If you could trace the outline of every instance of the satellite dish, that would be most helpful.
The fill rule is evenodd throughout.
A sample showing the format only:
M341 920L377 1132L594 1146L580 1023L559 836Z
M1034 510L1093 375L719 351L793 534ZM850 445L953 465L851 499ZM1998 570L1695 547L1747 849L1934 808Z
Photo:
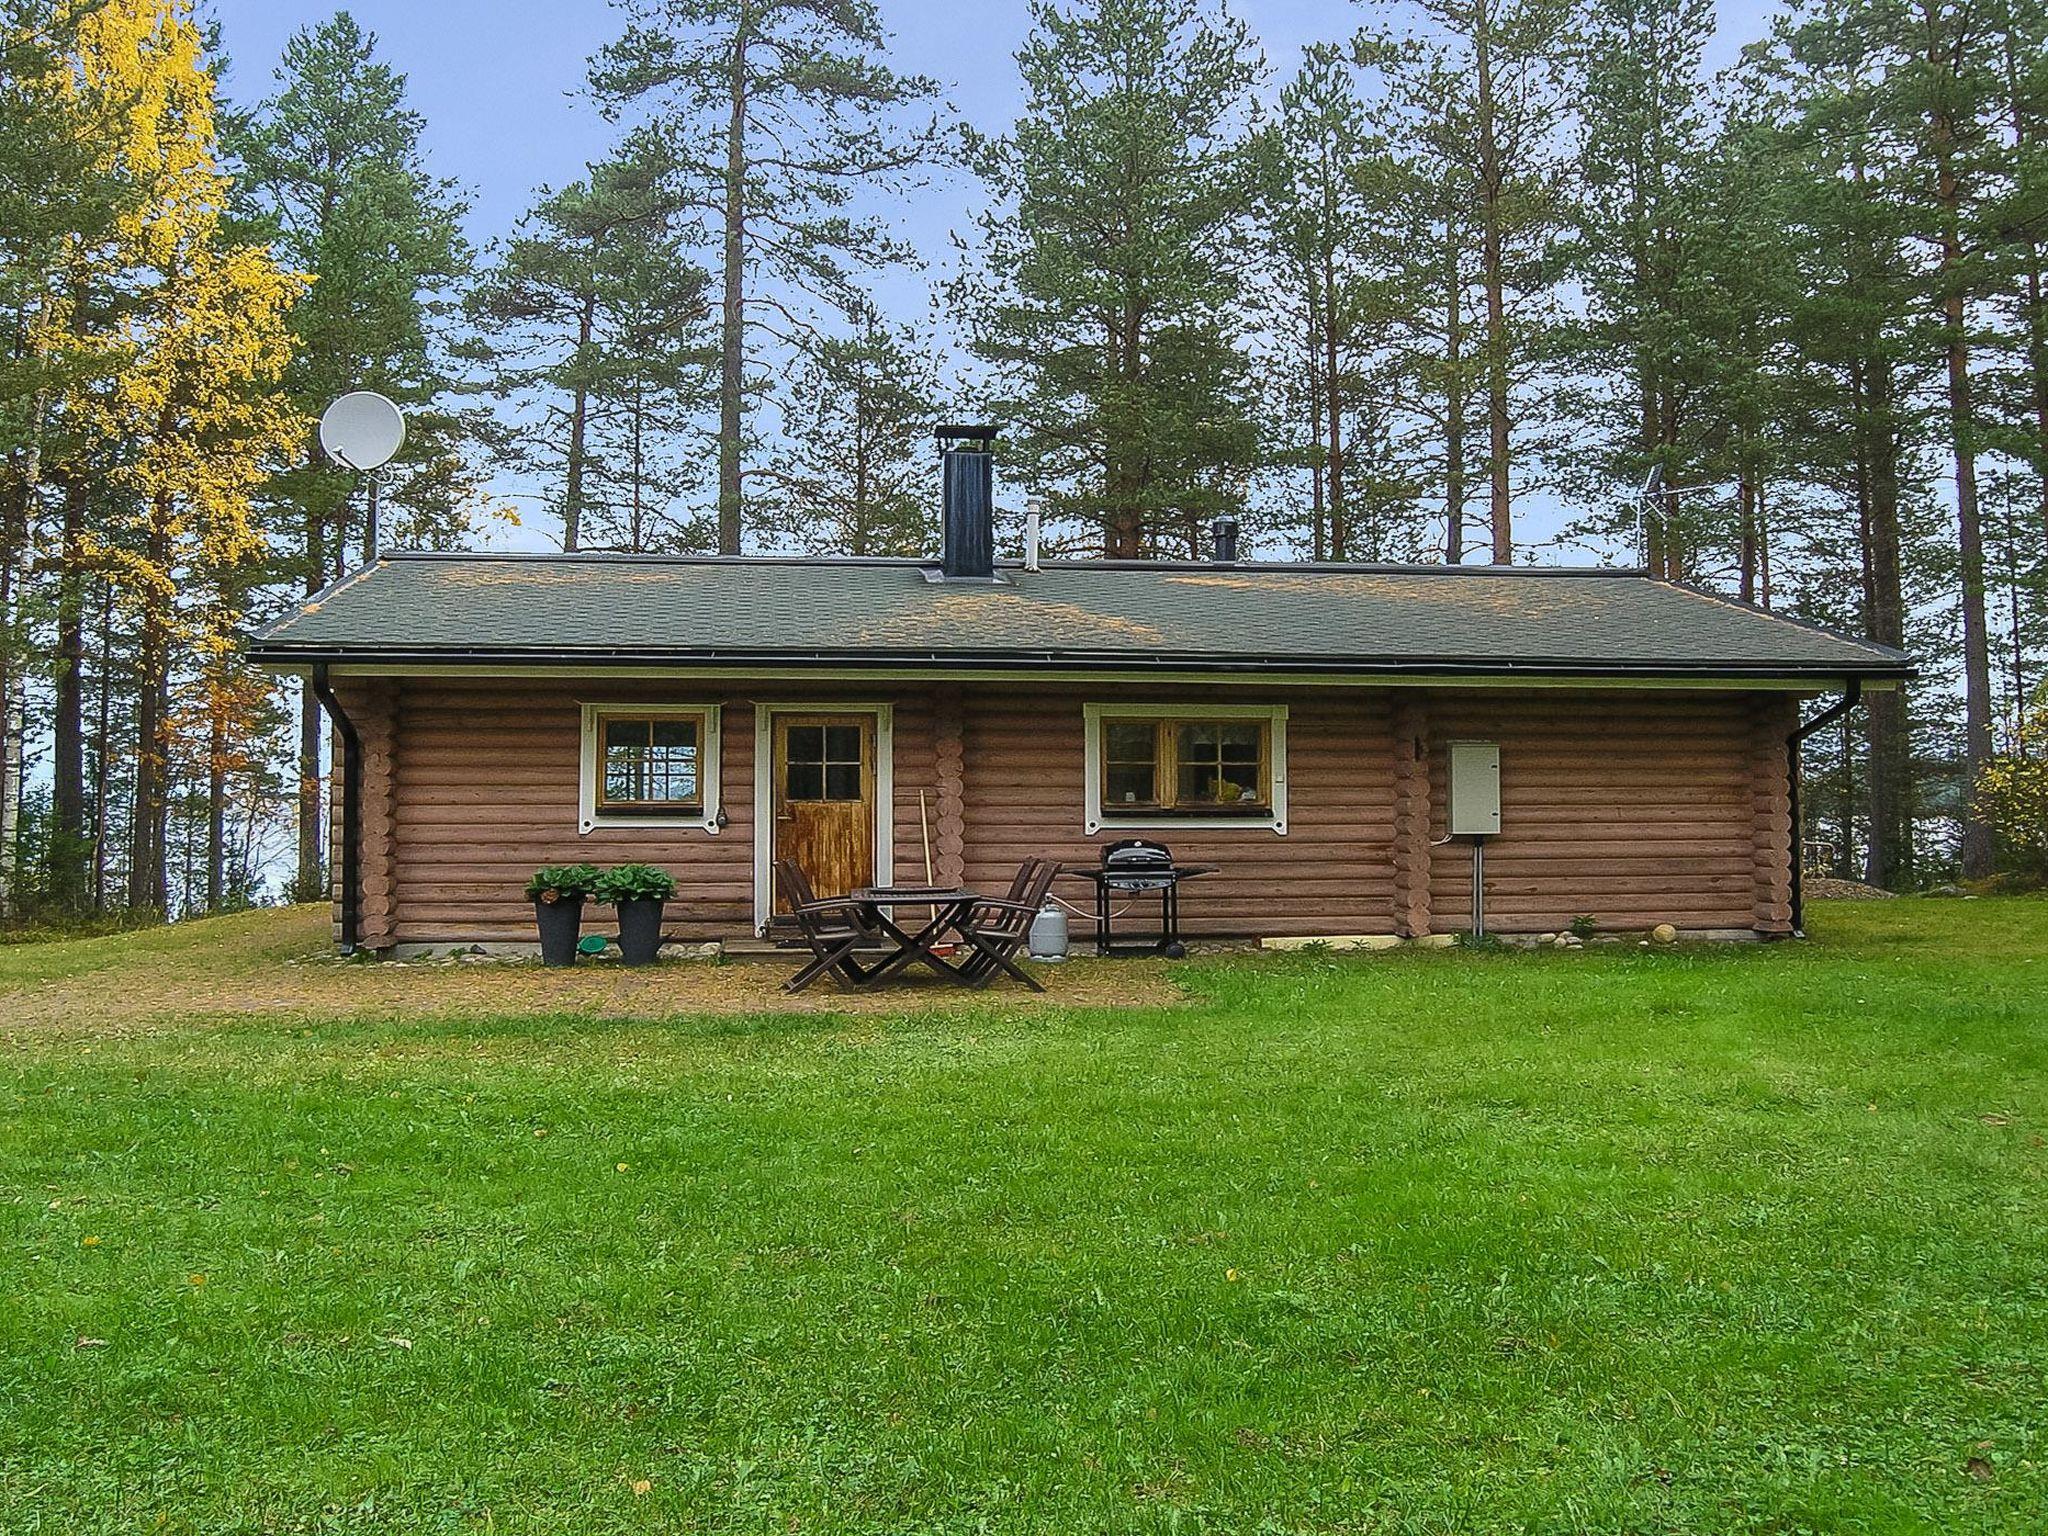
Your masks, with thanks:
M371 391L358 391L341 396L330 405L320 420L319 435L321 446L329 457L346 468L365 473L373 472L389 462L404 444L406 434L405 419L399 407L385 396Z

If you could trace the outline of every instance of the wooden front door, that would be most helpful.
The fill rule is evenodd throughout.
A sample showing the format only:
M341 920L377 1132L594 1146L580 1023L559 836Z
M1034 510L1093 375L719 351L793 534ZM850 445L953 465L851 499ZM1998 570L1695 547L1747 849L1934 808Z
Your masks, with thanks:
M875 718L872 714L819 714L775 714L773 728L774 858L793 860L804 872L818 897L838 896L874 883L876 831ZM777 890L775 911L788 909Z

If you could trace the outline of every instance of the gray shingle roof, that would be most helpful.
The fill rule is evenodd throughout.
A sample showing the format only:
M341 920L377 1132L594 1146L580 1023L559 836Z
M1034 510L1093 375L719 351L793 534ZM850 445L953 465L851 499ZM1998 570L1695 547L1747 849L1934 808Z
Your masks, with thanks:
M1911 666L1901 653L1637 573L1606 570L1081 562L1050 563L1035 573L1004 565L997 584L937 583L917 561L678 557L388 554L257 634L251 658L278 667L311 661L855 665L954 664L965 667L1147 668L1430 673L1664 673L1787 677L1904 676Z

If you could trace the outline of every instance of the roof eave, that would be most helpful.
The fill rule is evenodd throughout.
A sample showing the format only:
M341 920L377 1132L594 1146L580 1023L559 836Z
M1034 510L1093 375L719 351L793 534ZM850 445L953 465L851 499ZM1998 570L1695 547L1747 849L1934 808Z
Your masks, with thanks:
M780 651L659 650L637 647L467 647L411 648L284 645L258 642L248 649L246 659L259 666L283 670L317 664L400 667L498 666L537 667L571 671L579 667L699 667L741 673L810 665L882 672L912 666L1001 673L1046 670L1250 674L1404 675L1431 676L1707 678L1832 681L1849 677L1907 682L1917 674L1909 661L1876 657L1824 662L1768 662L1612 660L1595 663L1563 657L1464 657L1415 659L1303 657L1267 654L1086 652L1057 650L955 651L934 650Z

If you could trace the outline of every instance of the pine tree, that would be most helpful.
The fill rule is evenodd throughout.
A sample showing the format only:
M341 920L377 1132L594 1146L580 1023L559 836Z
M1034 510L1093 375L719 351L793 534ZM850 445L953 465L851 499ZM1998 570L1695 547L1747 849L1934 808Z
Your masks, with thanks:
M938 538L931 482L935 461L931 435L942 414L938 362L928 343L913 327L889 327L872 307L862 306L851 318L851 334L819 338L805 348L786 428L791 444L769 475L782 492L773 523L809 553L918 557L936 549Z
M995 369L994 405L1015 427L1023 474L1048 496L1048 512L1098 531L1105 554L1126 559L1174 548L1192 554L1213 516L1238 510L1258 451L1237 307L1256 250L1247 217L1257 185L1257 164L1248 137L1258 62L1242 23L1195 0L1108 0L1064 7L1040 1L1019 59L1031 104L1008 135L972 140L972 162L996 192L997 204L980 222L977 264L956 289L975 352Z
M1414 297L1401 255L1401 232L1390 212L1397 194L1411 189L1373 134L1342 52L1326 44L1307 49L1301 69L1282 91L1272 147L1277 166L1266 225L1282 331L1299 363L1289 395L1297 404L1292 434L1305 438L1303 457L1312 470L1310 547L1316 559L1396 559L1413 543L1412 516L1419 485L1405 454L1399 452L1390 400L1397 392L1389 334Z
M74 433L58 409L62 399L110 366L106 352L74 337L88 320L93 257L109 240L129 189L114 169L114 147L126 104L103 91L82 91L70 67L83 7L74 0L5 0L0 5L0 306L4 306L6 341L0 352L0 917L11 910L15 828L24 789L22 700L28 675L38 662L28 615L38 515L52 466L71 468L62 493L71 535L59 560L58 638L53 680L60 703L77 685L76 615L86 579L75 554L87 489L66 439ZM46 902L67 913L83 905L82 809L58 777L40 847L39 887Z
M519 408L498 437L509 461L548 481L565 551L580 550L594 533L598 545L639 549L701 543L700 531L687 513L678 522L671 505L682 487L668 456L707 392L707 372L718 356L704 333L708 314L706 273L689 261L665 202L640 162L617 160L593 168L588 180L545 194L467 301L477 336L471 355L488 369L490 391Z
M1977 333L1971 310L1991 286L1989 213L1994 204L2001 147L1994 125L1998 91L1998 56L1989 12L1959 0L1827 0L1787 34L1793 58L1814 65L1857 56L1869 66L1844 86L1841 109L1860 117L1883 169L1876 176L1898 220L1898 235L1933 252L1921 277L1944 379L1945 434L1955 499L1964 709L1961 869L1973 879L1991 872L1992 831L1974 810L1973 786L1993 756L1992 695L1980 463L1982 429L1973 369Z
M1578 270L1589 300L1575 360L1596 382L1579 393L1604 449L1594 485L1620 504L1654 465L1673 488L1706 479L1708 442L1705 327L1719 300L1703 280L1706 128L1701 107L1702 55L1715 27L1709 0L1592 0L1581 21ZM1667 497L1649 522L1646 554L1652 570L1675 579L1695 577L1711 535L1697 525L1713 500L1697 495L1687 502ZM1624 404L1610 386L1616 375L1630 381Z
M756 369L765 348L787 348L814 327L807 307L818 299L845 310L857 273L910 258L878 220L849 212L855 193L897 192L942 149L936 122L903 120L929 103L938 88L926 78L896 74L882 60L886 37L871 0L618 0L630 18L626 33L592 62L591 88L611 116L633 121L628 153L663 164L670 208L692 219L718 254L719 307L718 548L729 555L741 551L750 408L761 387Z
M472 259L458 225L467 205L454 186L427 171L422 146L423 118L407 104L406 78L376 58L377 40L342 12L291 37L275 74L277 89L244 117L225 120L227 146L240 161L239 209L273 240L283 260L315 281L292 315L294 345L284 387L295 409L310 420L344 392L366 389L384 393L409 411L407 443L398 460L380 475L386 505L410 519L409 541L430 544L459 526L468 477L460 467L460 424L446 403L452 382L441 336L448 289L468 275ZM297 525L288 561L303 593L315 593L347 570L364 502L356 475L326 461L309 435L268 493ZM299 724L299 822L296 889L309 898L321 888L322 754L319 703L302 689Z
M1354 42L1354 53L1379 79L1381 120L1395 145L1416 162L1420 179L1470 193L1470 211L1451 226L1476 241L1471 266L1480 297L1476 363L1486 419L1489 520L1494 563L1512 562L1515 439L1528 410L1527 386L1549 351L1558 274L1549 249L1565 213L1560 187L1571 16L1568 0L1410 0L1404 29L1400 15L1364 28Z

